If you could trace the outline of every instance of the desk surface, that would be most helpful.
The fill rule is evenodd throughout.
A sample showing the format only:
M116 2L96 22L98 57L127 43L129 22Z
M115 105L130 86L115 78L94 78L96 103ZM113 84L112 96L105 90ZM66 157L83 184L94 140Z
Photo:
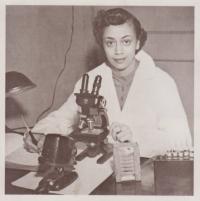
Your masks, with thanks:
M141 182L137 181L133 181L118 183L115 182L115 179L113 175L109 177L96 188L91 194L94 195L153 195L155 191L154 186L154 181L153 168L152 164L150 164L142 168L142 180ZM8 194L33 194L36 193L32 190L21 188L11 185L12 182L28 173L29 172L24 170L6 169L5 172L5 179L6 177L5 186L5 193ZM145 159L140 160L143 162Z
M154 189L152 188L146 189L142 189L142 185L141 182L128 182L120 183L116 184L113 175L112 175L96 188L91 194L92 195L153 195L154 193ZM7 169L6 172L5 192L5 194L35 194L35 192L34 191L29 189L21 188L14 186L11 185L11 182L29 172L21 170L15 170Z
M91 195L153 195L155 191L154 186L154 181L152 167L150 164L149 166L144 167L142 171L143 175L143 178L141 182L137 181L133 181L118 183L115 182L115 179L113 175L110 176L93 191L92 190ZM28 173L28 171L22 170L6 169L5 172L5 179L6 177L5 186L5 193L8 194L34 194L36 193L32 190L21 188L11 185L11 182L23 176Z
M120 183L116 183L113 175L110 176L95 189L91 193L91 195L193 195L193 177L187 175L191 174L191 169L186 168L190 171L186 172L186 177L181 173L181 169L178 168L179 173L177 175L174 170L165 168L164 171L165 173L164 177L159 175L160 173L157 176L158 181L156 183L155 180L156 180L154 176L153 166L152 162L146 166L142 168L142 182L134 181L124 182ZM29 171L22 170L6 169L5 172L5 194L34 194L36 193L32 190L21 188L11 185L12 182L28 173ZM174 176L169 178L168 174L169 173Z
M153 169L150 165L149 168L143 168L142 171L142 182L133 182L135 181L130 182L116 183L113 175L108 178L103 182L94 190L93 190L91 194L99 194L106 195L111 194L109 195L120 194L153 194L154 192L154 186L153 181L154 183ZM8 194L32 194L35 192L34 191L27 189L14 186L11 183L16 180L25 175L29 172L27 171L11 169L6 169L5 174L5 193ZM22 137L17 135L6 135L6 146L8 153L12 152L12 150L15 150L12 145L21 146Z
M158 171L156 177L154 177L154 172L153 163L149 163L148 165L142 167L142 181L140 182L133 181L118 183L116 183L113 174L109 177L103 182L94 190L90 193L93 195L152 195L156 194L161 195L159 194L166 195L193 195L193 166L189 165L188 168L183 168L186 170L181 172L181 166L187 167L185 164L179 165L177 166L175 163L176 168L167 167L168 165L163 166L159 167L160 171ZM6 169L5 172L5 194L32 194L36 193L32 190L27 189L14 186L11 183L29 172L24 170ZM141 162L142 163L147 159L142 159ZM172 183L176 187L174 188L172 187ZM168 175L172 175L169 179ZM12 142L11 145L16 144ZM176 175L175 169L178 173ZM157 183L155 181L157 177ZM189 175L185 177L184 175ZM170 172L174 172L173 174Z

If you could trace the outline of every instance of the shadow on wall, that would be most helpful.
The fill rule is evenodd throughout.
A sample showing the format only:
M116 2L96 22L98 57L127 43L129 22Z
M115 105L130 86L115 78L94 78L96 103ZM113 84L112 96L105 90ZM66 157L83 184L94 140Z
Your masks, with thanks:
M21 104L15 99L11 97L7 97L9 98L6 98L6 119L14 119L20 117L21 115L25 115L23 116L27 115L27 111L23 108L22 104Z

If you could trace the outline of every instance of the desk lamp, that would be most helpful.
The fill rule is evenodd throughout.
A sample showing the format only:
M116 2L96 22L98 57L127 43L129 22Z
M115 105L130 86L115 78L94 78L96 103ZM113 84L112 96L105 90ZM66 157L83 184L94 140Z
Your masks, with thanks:
M23 74L15 71L8 71L10 72L6 72L6 98L8 97L17 95L23 93L23 92L33 88L37 86L27 77ZM6 132L15 132L14 130L9 128L6 125Z
M6 72L6 97L19 94L24 92L25 91L33 88L37 86L27 77L23 74L15 71L9 71L11 72Z

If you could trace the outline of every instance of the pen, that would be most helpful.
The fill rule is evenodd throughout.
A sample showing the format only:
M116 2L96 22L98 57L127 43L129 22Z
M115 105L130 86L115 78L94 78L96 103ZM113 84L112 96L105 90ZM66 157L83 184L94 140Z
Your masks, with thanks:
M28 125L23 115L21 115L21 118L28 132L28 134L29 134L34 145L37 145L38 142L35 138L32 132L31 131L31 130Z

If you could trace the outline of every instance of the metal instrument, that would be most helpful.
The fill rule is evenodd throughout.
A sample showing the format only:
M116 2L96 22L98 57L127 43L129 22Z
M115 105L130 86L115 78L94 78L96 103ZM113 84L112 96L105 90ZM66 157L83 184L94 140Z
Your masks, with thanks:
M72 183L78 176L78 175L74 170L74 165L76 164L75 157L77 151L75 145L75 143L73 139L69 137L58 135L60 134L48 134L45 139L45 140L41 156L38 158L39 162L39 169L37 173L38 176L42 176L43 178L40 182L36 190L38 194L42 194L47 193L50 191L57 191L62 189Z
M109 158L112 154L112 149L110 145L106 144L106 138L109 133L108 126L109 123L106 111L106 101L103 96L99 95L99 91L101 86L102 78L99 74L96 76L94 81L93 86L91 93L88 91L89 75L84 73L82 80L81 88L79 93L75 93L76 99L76 103L80 106L81 110L80 118L79 123L77 128L71 135L76 141L80 141L86 143L87 147L81 154L76 157L76 160L81 160L87 156L90 157L94 157L101 153L104 155L96 161L98 163L102 163Z

